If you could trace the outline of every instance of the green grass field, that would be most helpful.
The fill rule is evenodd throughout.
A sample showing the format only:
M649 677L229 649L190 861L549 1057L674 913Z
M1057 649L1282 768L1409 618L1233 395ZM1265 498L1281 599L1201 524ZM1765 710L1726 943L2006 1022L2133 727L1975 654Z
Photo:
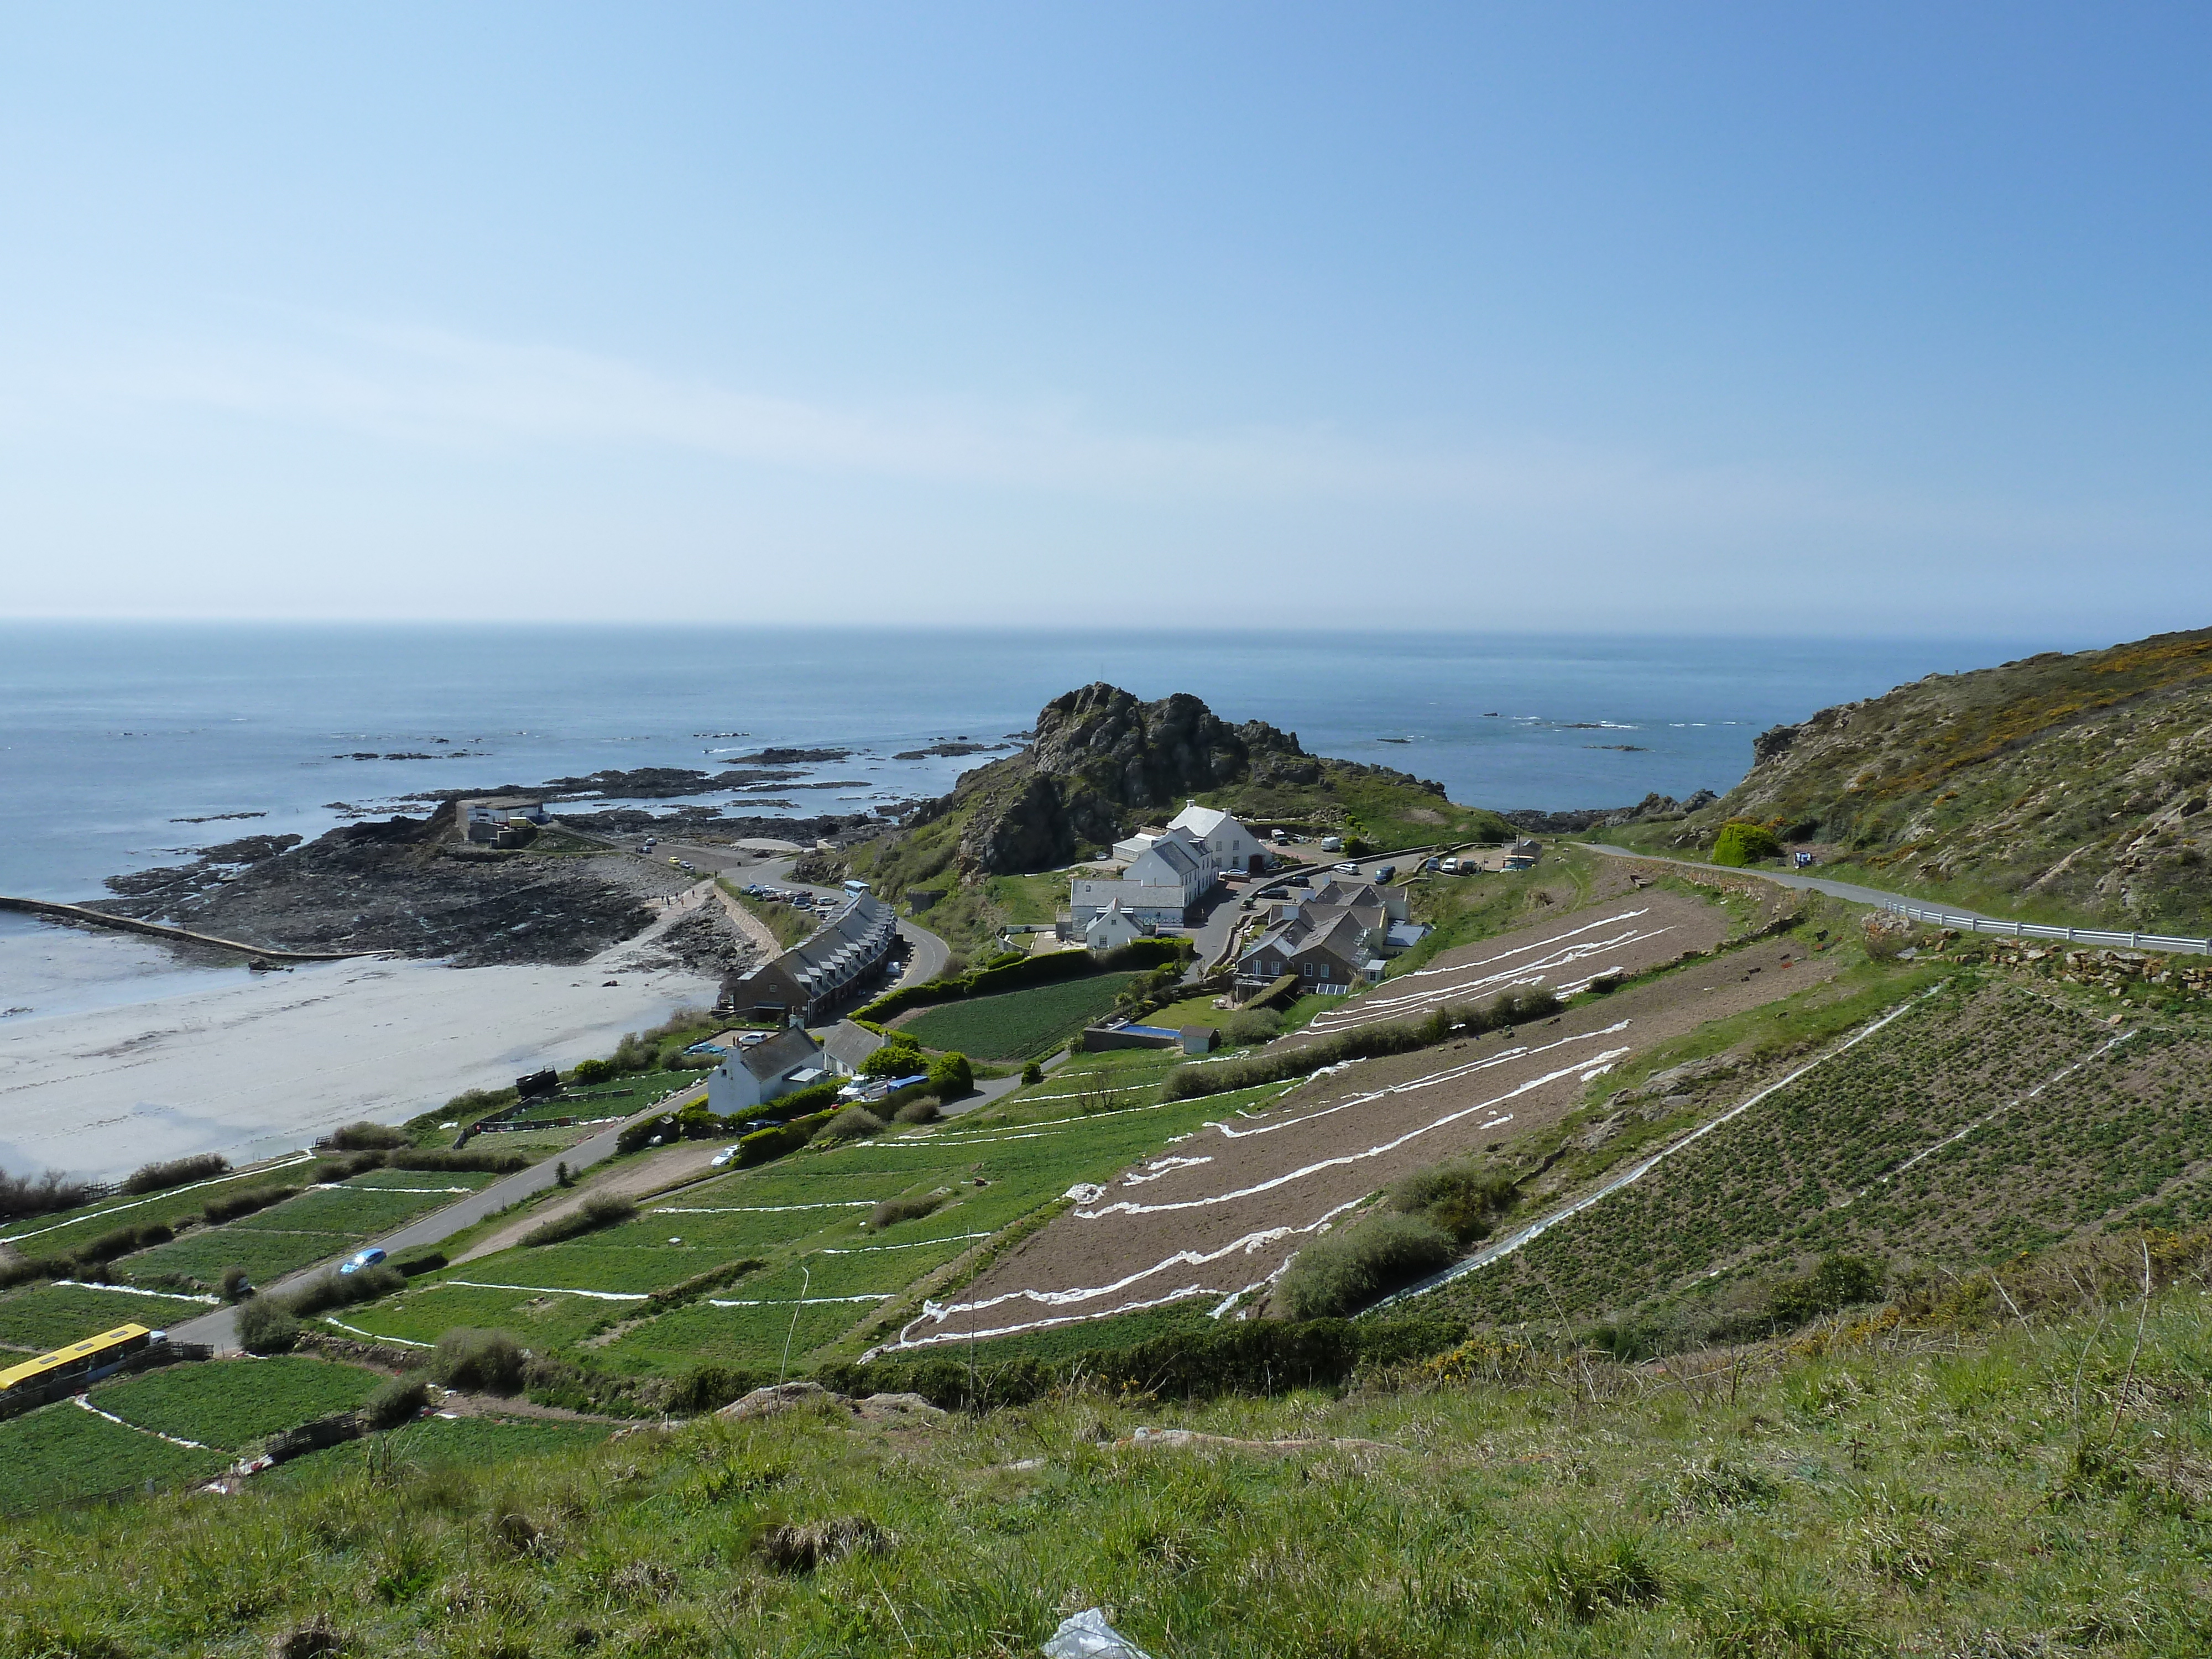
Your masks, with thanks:
M190 1449L102 1419L64 1401L0 1424L0 1513L19 1515L58 1501L131 1489L149 1482L160 1486L216 1474L231 1461L219 1451Z
M179 1282L214 1288L229 1266L241 1266L256 1285L269 1285L285 1274L343 1254L352 1248L356 1236L349 1233L280 1231L268 1225L251 1229L230 1225L188 1233L170 1243L119 1260L115 1270L137 1282L155 1285Z
M266 1437L322 1416L361 1406L382 1382L380 1376L361 1368L301 1357L285 1357L176 1364L131 1376L94 1389L92 1403L132 1425L234 1452L242 1451Z
M349 1653L823 1656L896 1659L1033 1655L1075 1608L1110 1606L1115 1626L1163 1659L1872 1659L1878 1655L2168 1659L2206 1649L2207 1326L2193 1273L2148 1302L1959 1325L1934 1322L1809 1356L1760 1347L1706 1378L1484 1345L1352 1388L1182 1404L1075 1389L1030 1406L884 1432L806 1411L741 1425L710 1419L609 1443L606 1425L434 1420L289 1463L220 1503L170 1498L16 1522L1 1639L10 1655L257 1655L325 1619ZM120 1431L64 1406L0 1430L8 1468L99 1466L110 1481L139 1474ZM805 1570L770 1566L753 1547L774 1526L865 1521L874 1546ZM1137 1443L1146 1427L1224 1436L1205 1449Z
M208 1304L183 1297L155 1297L54 1284L33 1284L0 1294L0 1345L35 1353L47 1352L128 1322L158 1329L205 1313Z
M960 1051L981 1058L1019 1060L1042 1055L1064 1044L1078 1030L1111 1011L1116 995L1135 975L1125 973L1104 973L1065 981L942 1005L924 1011L902 1027L930 1048Z

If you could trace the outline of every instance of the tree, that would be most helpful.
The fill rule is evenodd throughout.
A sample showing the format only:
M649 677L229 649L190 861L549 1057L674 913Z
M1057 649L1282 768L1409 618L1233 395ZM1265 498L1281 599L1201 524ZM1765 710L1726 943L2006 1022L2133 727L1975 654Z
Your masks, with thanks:
M1782 847L1771 830L1762 824L1748 820L1731 820L1722 827L1717 837L1712 855L1714 864L1740 867L1782 854Z
M928 1072L928 1087L941 1101L970 1093L974 1086L972 1066L964 1054L955 1051L941 1055L931 1064Z

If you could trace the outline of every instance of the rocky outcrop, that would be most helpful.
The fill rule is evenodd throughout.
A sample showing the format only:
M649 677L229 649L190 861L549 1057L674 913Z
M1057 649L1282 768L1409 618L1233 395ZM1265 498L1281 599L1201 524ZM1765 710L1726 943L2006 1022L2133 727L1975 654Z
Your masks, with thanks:
M1321 781L1322 763L1300 749L1297 738L1258 720L1236 725L1220 720L1196 696L1179 693L1149 703L1102 681L1056 698L1041 711L1030 749L963 776L954 793L915 822L970 802L977 806L958 851L962 866L990 874L1048 868L1116 837L1138 816L1180 807L1187 798L1236 784L1307 786Z

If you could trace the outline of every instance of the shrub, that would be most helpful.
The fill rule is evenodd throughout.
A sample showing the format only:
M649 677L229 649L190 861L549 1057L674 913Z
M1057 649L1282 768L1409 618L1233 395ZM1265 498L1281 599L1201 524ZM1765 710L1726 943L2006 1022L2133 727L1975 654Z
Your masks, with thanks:
M1031 1060L1024 1064L1021 1073L1021 1082L1025 1087L1042 1081L1043 1073L1042 1066L1036 1060Z
M1403 1213L1425 1217L1462 1246L1489 1235L1496 1218L1511 1209L1519 1199L1516 1185L1510 1175L1462 1158L1415 1170L1392 1187L1389 1196L1395 1209Z
M860 1068L862 1075L872 1077L892 1077L909 1074L927 1068L918 1041L902 1031L889 1033L885 1045L866 1057Z
M527 1232L520 1242L525 1248L548 1245L634 1219L638 1212L635 1202L629 1197L604 1193L587 1198L579 1208L567 1214L550 1218Z
M626 1033L605 1063L612 1073L647 1071L654 1068L659 1054L658 1044L638 1033Z
M1732 820L1723 825L1713 846L1712 862L1724 866L1742 866L1781 855L1782 847L1771 831L1762 824L1747 820Z
M787 1122L782 1126L756 1131L739 1139L738 1162L740 1167L752 1167L774 1160L807 1144L830 1120L830 1115L821 1114Z
M220 1292L226 1301L234 1303L240 1300L250 1282L250 1277L246 1269L241 1265L234 1264L224 1270L220 1279Z
M500 1153L451 1149L415 1149L392 1153L387 1160L390 1168L414 1171L450 1171L503 1174L513 1173L527 1166L530 1159L519 1153Z
M1342 1231L1322 1237L1300 1251L1279 1282L1277 1293L1294 1318L1310 1319L1348 1316L1387 1294L1449 1264L1455 1254L1451 1238L1436 1224L1421 1217L1385 1212Z
M443 1385L460 1391L512 1394L521 1385L526 1362L524 1352L513 1336L502 1331L457 1328L447 1332L438 1340L429 1365L434 1377Z
M574 1070L573 1079L577 1085L590 1085L606 1081L616 1074L616 1069L605 1060L591 1058L580 1061Z
M270 1187L252 1188L208 1199L202 1206L202 1215L206 1223L212 1225L258 1212L299 1194L303 1188L295 1187Z
M140 1249L140 1230L126 1225L104 1233L85 1244L76 1247L76 1255L80 1261L104 1264ZM173 1236L164 1227L162 1242Z
M1438 1010L1419 1020L1363 1026L1288 1053L1259 1053L1238 1060L1180 1067L1169 1075L1163 1087L1163 1099L1177 1100L1288 1080L1347 1060L1404 1053L1443 1042L1455 1030L1479 1032L1504 1029L1559 1013L1562 1005L1554 993L1539 985L1506 990L1483 1009L1463 1007Z
M204 1154L163 1162L149 1163L137 1170L123 1182L123 1190L132 1194L143 1194L160 1191L227 1173L231 1167L227 1158L216 1154Z
M1224 1040L1234 1046L1248 1046L1267 1042L1280 1034L1283 1024L1282 1015L1267 1010L1250 1009L1233 1013L1222 1027Z
M27 1176L11 1176L0 1169L0 1220L11 1220L77 1207L91 1201L94 1189L90 1184L69 1178L60 1171L50 1169L36 1180Z
M410 1145L410 1138L403 1129L364 1120L339 1128L330 1138L330 1144L338 1149L349 1151L390 1150Z
M334 1271L325 1273L280 1299L287 1310L296 1316L307 1316L331 1309L370 1301L405 1286L405 1276L388 1263L378 1263L344 1275Z
M924 1195L897 1197L880 1201L870 1214L869 1224L872 1229L880 1230L903 1221L922 1218L933 1213L946 1201L950 1193L941 1191Z
M1878 915L1868 915L1863 923L1863 947L1868 957L1873 961L1887 962L1895 959L1905 947L1911 935L1910 926Z
M427 1378L411 1374L392 1378L380 1387L362 1407L362 1420L372 1431L396 1428L416 1417L428 1403L430 1385Z
M264 1355L289 1352L301 1334L298 1321L281 1304L269 1298L255 1297L241 1304L236 1316L236 1328L240 1346L251 1353Z
M868 1136L882 1133L887 1126L883 1120L860 1105L854 1104L840 1112L820 1128L817 1139L833 1142Z
M912 1125L926 1124L938 1121L942 1115L939 1103L934 1097L925 1096L907 1102L897 1108L894 1115L895 1121Z
M1769 1302L1768 1316L1778 1328L1791 1328L1843 1308L1876 1299L1886 1279L1881 1266L1867 1259L1840 1253L1831 1253L1805 1276L1784 1282L1774 1290Z
M956 1098L973 1091L974 1086L973 1066L965 1054L956 1051L941 1055L931 1064L927 1074L929 1088L941 1099Z

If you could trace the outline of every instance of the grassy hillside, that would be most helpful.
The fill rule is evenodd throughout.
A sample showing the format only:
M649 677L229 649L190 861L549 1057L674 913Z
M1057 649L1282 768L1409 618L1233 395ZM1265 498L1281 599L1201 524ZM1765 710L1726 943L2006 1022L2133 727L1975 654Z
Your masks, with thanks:
M485 1433L457 1465L428 1423L371 1449L325 1453L225 1501L164 1498L14 1522L0 1651L9 1656L357 1653L936 1656L1034 1654L1065 1615L1102 1603L1131 1638L1171 1659L1437 1659L1444 1655L2100 1655L2119 1659L2203 1651L2212 1439L2200 1402L2212 1346L2196 1283L2202 1253L2160 1245L2156 1265L2179 1288L2144 1301L2118 1271L2073 1271L2075 1308L1996 1314L1967 1296L1800 1341L1658 1370L1485 1344L1337 1395L1304 1391L1188 1407L1077 1391L1024 1409L890 1429L812 1411L742 1425L711 1422L565 1450ZM1135 1442L1138 1429L1186 1428L1223 1438L1188 1446ZM801 1528L848 1547L808 1553Z
M1722 823L1742 817L1769 824L1788 838L1821 844L1844 874L1860 870L1875 885L1997 907L2002 915L2201 937L2212 933L2212 818L2205 816L2212 770L2212 630L2197 630L2071 655L2051 653L1963 675L1934 675L1880 698L1820 711L1799 726L1764 734L1753 770L1723 800L1678 823L1637 825L1622 837L1658 849L1710 848Z

